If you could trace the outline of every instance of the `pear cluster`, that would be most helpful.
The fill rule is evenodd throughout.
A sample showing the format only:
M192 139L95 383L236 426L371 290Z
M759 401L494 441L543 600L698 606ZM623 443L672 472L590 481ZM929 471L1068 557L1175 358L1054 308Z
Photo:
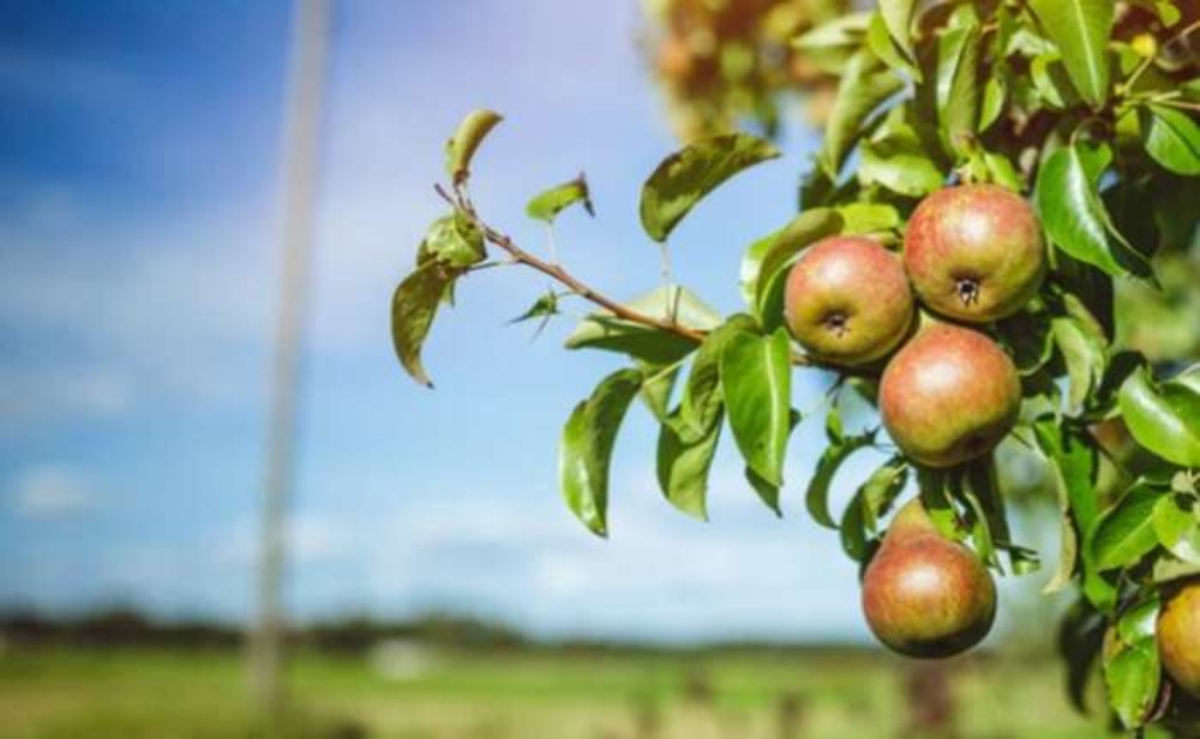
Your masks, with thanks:
M1028 201L1000 186L983 184L947 187L928 196L916 207L906 230L902 255L862 236L836 236L822 240L805 251L792 268L785 287L785 320L796 341L818 360L845 368L870 368L885 362L880 385L880 409L883 423L895 443L909 458L927 467L952 467L986 454L1010 431L1017 419L1022 392L1016 368L1009 356L988 336L968 325L989 323L1015 314L1039 291L1047 266L1040 222Z
M882 367L878 400L882 421L893 441L914 463L931 468L950 468L987 454L1016 424L1022 397L1020 378L1010 356L977 326L1015 315L1039 291L1047 267L1040 223L1027 200L994 184L947 187L926 197L915 209L906 229L902 253L896 254L870 238L843 235L824 239L804 252L790 271L785 288L785 320L795 340L812 356L830 365L870 371ZM942 535L916 499L900 510L863 576L862 605L868 625L879 640L894 651L916 658L944 658L970 649L988 634L996 613L996 586L985 565L971 549ZM1166 627L1200 633L1200 591L1200 586L1166 614ZM1193 648L1163 653L1164 665L1178 664L1179 682L1200 691L1200 664Z

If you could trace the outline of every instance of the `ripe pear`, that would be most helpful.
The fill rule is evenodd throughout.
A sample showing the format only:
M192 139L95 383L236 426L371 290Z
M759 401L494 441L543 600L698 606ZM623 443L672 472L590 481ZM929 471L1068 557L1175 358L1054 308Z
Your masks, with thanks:
M918 205L908 224L904 241L904 264L916 292L923 303L933 311L955 319L971 322L991 322L1014 314L1037 293L1046 271L1047 260L1040 222L1029 201L1000 186L980 184L944 188L929 195Z
M785 289L785 319L794 337L812 356L824 361L848 367L861 366L883 358L903 341L914 321L915 301L899 257L872 240L861 236L836 236L821 240L806 250L789 272Z
M938 468L951 467L988 453L1014 426L1018 417L1022 395L1020 380L1013 361L996 343L982 333L951 324L933 323L923 329L890 360L882 375L879 398L882 421L892 439L907 456L922 465Z
M943 537L933 524L919 499L914 499L898 512L879 549L867 568L863 581L862 606L868 625L879 640L896 652L917 658L944 658L963 652L980 642L990 630L996 614L996 591L993 579L980 559L966 546Z
M1157 627L1157 643L1163 667L1178 686L1193 698L1200 699L1200 579L1194 579L1184 584L1168 599L1159 616Z

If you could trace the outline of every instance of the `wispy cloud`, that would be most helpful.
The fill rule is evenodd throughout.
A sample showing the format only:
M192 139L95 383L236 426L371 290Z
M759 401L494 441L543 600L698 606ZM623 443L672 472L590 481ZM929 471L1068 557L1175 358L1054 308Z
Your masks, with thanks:
M17 513L26 519L49 520L73 517L93 507L98 500L82 476L75 471L61 466L48 465L28 469L19 474L12 482L10 488L10 500Z

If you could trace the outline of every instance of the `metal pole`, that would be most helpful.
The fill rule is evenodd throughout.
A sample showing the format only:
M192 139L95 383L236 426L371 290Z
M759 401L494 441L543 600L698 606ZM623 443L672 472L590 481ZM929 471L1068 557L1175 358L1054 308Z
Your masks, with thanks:
M297 0L294 9L285 127L282 214L282 272L269 421L267 459L262 503L261 556L257 587L258 605L257 623L250 641L251 686L256 707L268 716L278 717L284 709L285 694L283 682L284 620L282 593L285 574L287 516L293 483L297 408L297 388L311 256L321 110L329 40L330 0Z

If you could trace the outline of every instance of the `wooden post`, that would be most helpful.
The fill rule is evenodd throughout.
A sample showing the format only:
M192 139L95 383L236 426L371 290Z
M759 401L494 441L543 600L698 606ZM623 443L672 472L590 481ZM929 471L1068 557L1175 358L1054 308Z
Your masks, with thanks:
M285 577L287 517L293 484L297 407L297 381L302 344L313 235L314 208L322 103L329 38L330 0L297 0L294 10L285 119L282 194L282 274L271 395L266 466L262 500L261 547L257 587L257 621L249 643L251 689L257 710L277 720L284 710L286 697L283 682L285 623L282 594Z

